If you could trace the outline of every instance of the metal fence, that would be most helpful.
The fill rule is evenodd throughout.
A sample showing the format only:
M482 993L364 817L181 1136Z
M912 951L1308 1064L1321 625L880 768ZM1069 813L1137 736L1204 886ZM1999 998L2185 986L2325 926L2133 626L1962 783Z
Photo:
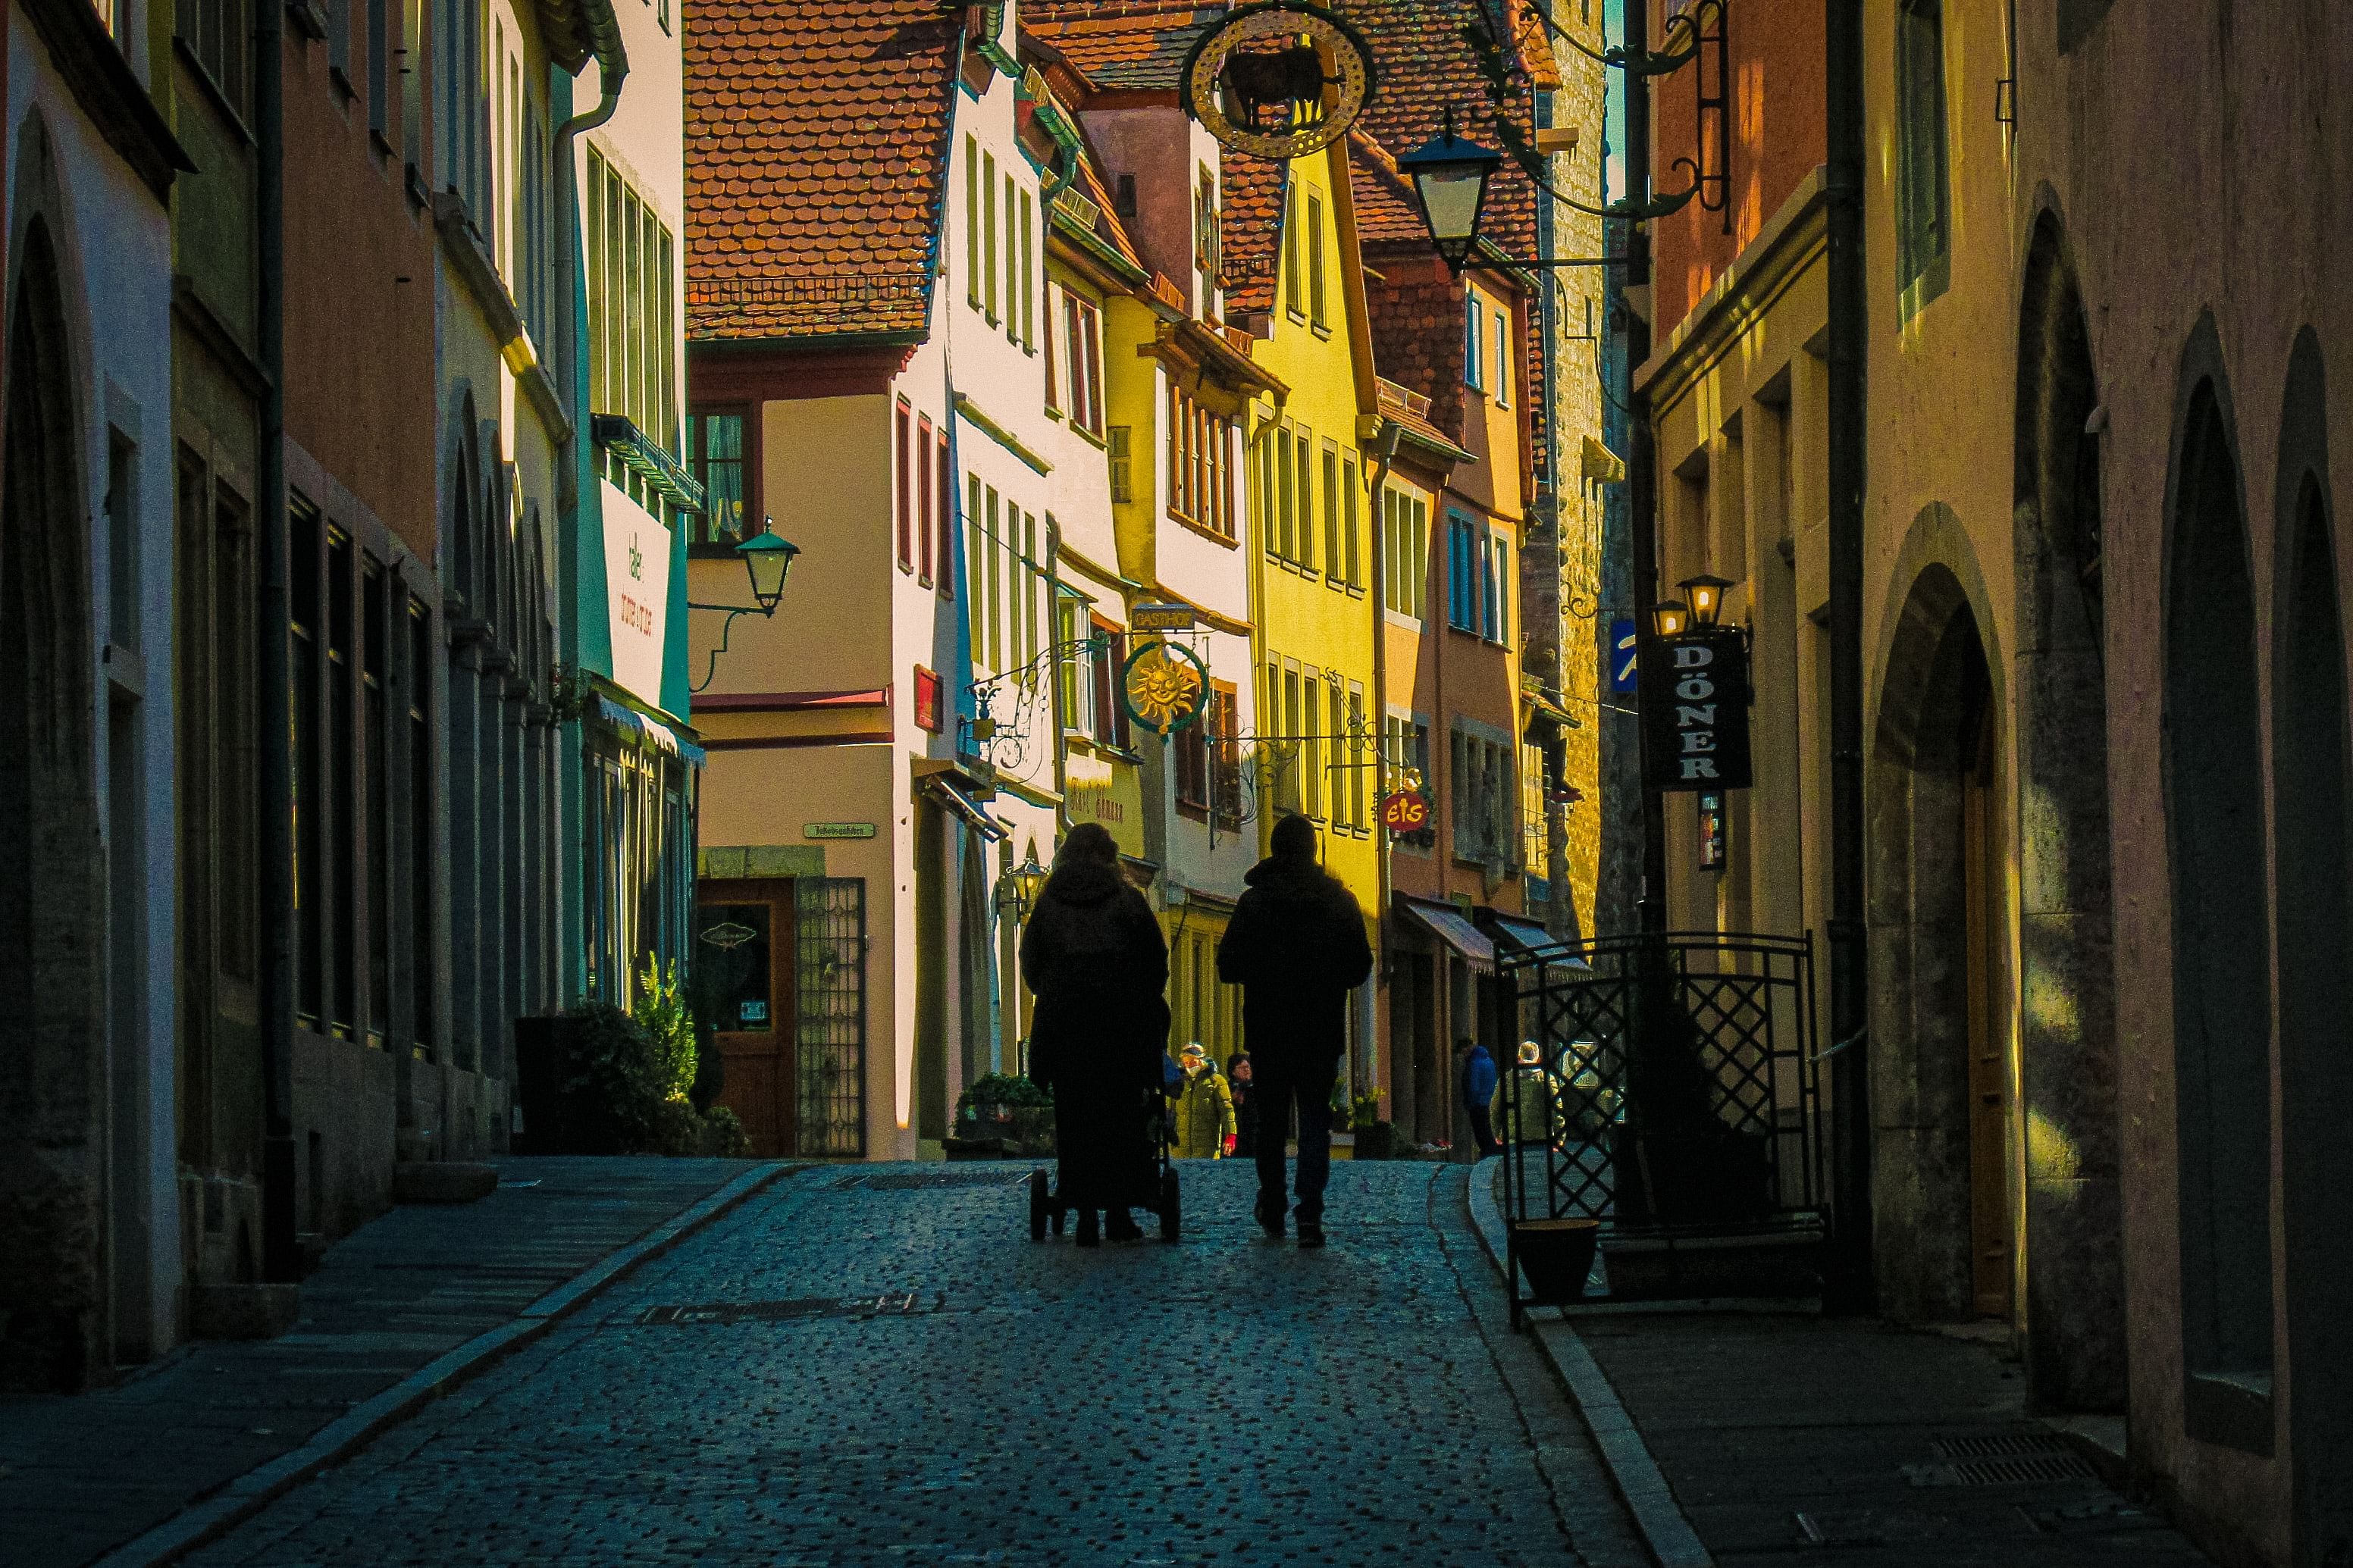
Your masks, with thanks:
M1820 1111L1812 938L1679 931L1501 950L1494 1052L1507 1089L1503 1098L1506 1211L1515 1221L1592 1219L1612 1231L1717 1232L1818 1218L1826 1183Z
M865 1154L865 1094L867 1031L865 881L861 879L803 878L795 880L797 973L796 1049L797 1152L804 1155L856 1157Z

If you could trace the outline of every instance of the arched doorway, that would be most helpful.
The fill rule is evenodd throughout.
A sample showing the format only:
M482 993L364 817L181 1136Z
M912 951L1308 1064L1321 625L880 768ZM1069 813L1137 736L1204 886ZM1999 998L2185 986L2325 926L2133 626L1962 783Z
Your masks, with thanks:
M2343 1331L2343 1306L2353 1288L2341 1239L2353 1226L2353 1163L2345 1154L2343 1108L2353 1101L2353 1037L2342 1002L2342 976L2353 972L2353 843L2348 841L2353 735L2348 733L2345 644L2327 489L2324 380L2317 344L2308 330L2295 345L2284 408L2276 505L2281 544L2273 712L2280 1046L2288 1389L2293 1473L2293 1561L2301 1568L2326 1568L2353 1561L2353 1356Z
M2272 1448L2274 1310L2272 1216L2272 973L2256 607L2240 465L2211 323L2194 335L2190 355L2214 367L2192 382L2185 400L2174 475L2165 604L2163 768L2170 868L2174 1107L2179 1209L2180 1321L2186 1426L2190 1436L2267 1454Z
M1900 610L1888 657L1869 780L1873 1242L1882 1306L1899 1321L1947 1321L2009 1315L2013 1272L2010 1062L2003 979L2005 957L1997 692L1978 617L1953 569L1936 563L1921 569Z
M102 1102L102 853L95 784L89 541L58 258L44 220L27 225L16 260L16 295L7 321L5 448L0 454L0 973L9 975L15 1000L0 1013L0 1384L47 1389L79 1388L99 1363L104 1329Z
M2119 1409L2126 1392L2113 943L2114 910L2103 631L2100 405L2084 314L2055 219L2046 213L2031 242L2021 305L2015 454L2014 561L2018 588L2015 678L2020 820L2020 1075L2024 1135L2024 1349L2032 1399L2044 1408Z

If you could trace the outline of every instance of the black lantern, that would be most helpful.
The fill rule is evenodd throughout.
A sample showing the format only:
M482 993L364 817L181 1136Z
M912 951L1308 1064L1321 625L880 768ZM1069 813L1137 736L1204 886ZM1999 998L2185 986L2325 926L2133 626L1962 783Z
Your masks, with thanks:
M1442 133L1397 160L1401 172L1412 178L1423 217L1438 253L1454 273L1461 272L1476 243L1489 180L1502 162L1501 153L1454 135L1451 109L1447 110Z
M1677 585L1688 595L1692 622L1703 628L1710 628L1719 625L1725 591L1736 584L1733 581L1711 574L1703 574L1681 581Z
M1036 846L1033 839L1029 846L1026 858L1021 866L1007 869L1000 878L997 891L1000 907L1011 908L1017 920L1022 920L1035 908L1050 872L1039 862Z
M743 615L754 613L772 619L779 604L790 568L801 549L773 531L773 520L764 518L762 531L744 539L734 547L749 575L754 603L744 606L689 602L686 608L725 613L718 647L712 650L704 679L690 689L697 693L706 689L714 678L718 660L727 650L734 619Z
M1653 605L1651 611L1655 635L1662 638L1672 637L1681 634L1690 623L1690 609L1683 601L1668 600Z
M772 520L764 520L764 531L743 541L735 549L747 568L754 598L763 615L772 616L781 599L785 581L800 548L772 531Z

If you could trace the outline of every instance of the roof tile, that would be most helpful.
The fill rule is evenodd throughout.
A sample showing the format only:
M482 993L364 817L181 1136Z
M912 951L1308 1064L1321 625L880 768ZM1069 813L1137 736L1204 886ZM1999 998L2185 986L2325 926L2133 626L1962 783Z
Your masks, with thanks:
M703 339L921 331L925 324L961 26L932 0L690 0L684 8L687 305L689 336Z

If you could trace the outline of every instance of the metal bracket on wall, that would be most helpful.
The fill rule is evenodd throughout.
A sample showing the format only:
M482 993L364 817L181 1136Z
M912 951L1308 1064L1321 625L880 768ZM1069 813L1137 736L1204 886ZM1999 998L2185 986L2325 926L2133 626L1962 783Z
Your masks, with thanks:
M1726 0L1699 0L1669 21L1665 31L1673 47L1667 52L1679 55L1687 48L1696 59L1695 156L1674 159L1672 168L1689 170L1703 211L1723 213L1722 231L1728 236L1734 231L1729 208L1730 101L1732 80L1729 71ZM1712 93L1708 85L1710 56L1714 59L1715 88ZM1712 142L1713 169L1706 167Z

